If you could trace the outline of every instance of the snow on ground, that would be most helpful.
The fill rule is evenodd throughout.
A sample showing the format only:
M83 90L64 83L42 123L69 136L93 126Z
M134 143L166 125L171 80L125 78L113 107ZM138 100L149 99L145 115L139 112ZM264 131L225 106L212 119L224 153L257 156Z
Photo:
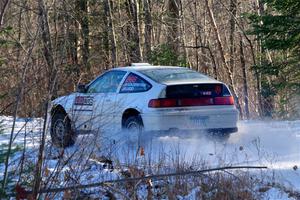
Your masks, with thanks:
M267 166L270 170L274 170L276 179L287 186L300 190L300 121L278 121L280 122L272 121L267 122L255 121L241 121L238 126L239 128L239 132L232 135L227 142L216 142L216 141L204 138L189 138L185 139L181 138L169 138L163 137L156 140L157 143L161 145L171 146L178 145L180 150L184 152L187 160L191 160L194 156L208 161L211 166L226 165L258 165Z
M199 159L204 160L211 167L226 166L231 165L233 166L244 165L267 166L270 177L274 179L275 182L279 182L289 188L293 188L300 191L300 120L296 121L240 121L238 125L239 131L231 135L228 141L219 141L214 138L200 137L196 132L194 135L185 137L167 136L147 138L145 152L150 151L150 155L152 159L159 159L162 151L168 154L169 157L179 153L182 161L191 162Z
M238 125L240 131L232 135L226 142L204 137L199 137L199 133L195 133L186 137L166 136L157 136L149 138L143 143L145 154L148 160L158 161L162 158L172 162L173 158L179 155L181 160L190 163L200 161L204 161L208 167L247 165L267 166L268 170L264 171L265 181L275 184L281 184L290 190L300 191L300 120L297 121L240 121ZM25 119L21 118L16 121L14 144L24 145L24 135L27 135L26 145L29 150L26 155L31 156L33 164L37 157L36 149L38 148L43 120L39 119ZM94 162L89 171L84 171L78 176L82 183L91 183L95 181L107 180L120 178L119 173L114 169L110 169L103 166L96 157L92 162ZM76 145L66 150L65 153L71 155L79 148L84 148L86 152L75 155L71 165L69 167L80 168L78 164L84 156L98 151L99 146L95 143L92 148L87 148L83 145L98 141L85 136ZM136 158L136 150L130 159L130 153L125 153L127 147L121 145L121 143L114 143L110 141L106 152L108 156L117 158L121 164L131 162ZM0 142L1 148L6 148L2 145L8 144L11 129L13 121L12 117L6 117L2 116L0 119L3 125L3 134L0 135ZM46 148L46 157L51 158L46 161L47 168L50 170L55 170L58 163L57 159L50 159L54 156L59 154L48 145ZM289 199L288 195L275 188L270 188L265 195L265 199ZM22 154L21 151L14 154L11 162L18 161ZM192 199L197 189L196 187L191 193L181 199ZM3 176L4 168L3 164L0 164L0 176ZM253 171L259 175L261 171ZM50 140L48 135L47 145Z

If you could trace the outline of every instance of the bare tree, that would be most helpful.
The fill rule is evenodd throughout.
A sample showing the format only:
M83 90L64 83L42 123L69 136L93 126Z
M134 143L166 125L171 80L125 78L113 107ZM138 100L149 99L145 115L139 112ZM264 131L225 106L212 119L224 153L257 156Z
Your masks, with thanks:
M7 8L9 4L10 0L3 0L5 1L1 1L0 4L0 31L2 27L2 26L4 22L3 23L4 17L4 15Z
M139 18L139 9L138 0L128 0L126 1L127 5L127 12L130 19L130 26L127 27L127 35L129 36L130 40L129 49L130 61L133 62L137 62L141 61L141 56L140 37Z
M208 11L210 20L213 27L213 28L217 42L218 48L223 66L225 67L225 73L227 81L229 84L230 89L232 92L235 99L236 104L239 111L241 111L241 107L239 103L239 100L234 87L233 76L232 72L225 57L224 48L222 44L219 30L217 25L215 19L213 12L209 3L209 0L205 0L206 7Z
M145 25L144 38L145 43L144 48L144 58L146 62L149 58L151 52L152 36L152 19L150 7L150 0L143 0L144 4L144 21Z
M30 48L28 52L27 51L27 55L25 58L22 73L21 80L18 86L18 91L15 102L15 106L13 116L13 122L10 137L9 141L7 154L5 159L5 163L4 176L2 184L2 189L5 189L7 183L8 175L9 160L11 155L11 151L13 143L14 133L16 120L19 109L20 102L22 101L24 90L25 81L27 72L29 67L29 63L33 50L34 46L35 46L38 34L40 30L39 31L39 26L34 37Z
M237 11L237 0L230 0L230 13L231 13L229 22L230 28L229 38L230 42L229 46L230 50L229 55L229 64L231 72L234 73L234 54L235 49L234 38L235 38L234 35L236 31L235 28L235 19Z
M245 59L244 50L244 46L241 34L240 37L240 59L242 71L243 87L244 96L245 110L245 115L246 119L249 119L249 98L248 89L247 72Z
M116 41L115 30L114 26L113 17L111 9L111 3L109 0L105 0L104 3L104 7L105 13L107 20L107 33L109 36L110 46L111 52L111 56L112 66L116 66L117 62L117 48Z
M180 40L179 36L180 26L179 28L180 12L181 0L168 0L167 3L167 43L169 46L173 51L176 56L179 56L179 50Z
M43 128L40 145L38 156L38 158L35 170L34 178L33 193L33 197L37 197L39 189L40 189L42 176L42 170L44 155L44 151L46 136L47 122L47 118L48 104L50 100L52 97L51 96L55 88L56 84L57 69L55 65L55 60L54 62L52 43L51 41L49 25L48 20L48 14L47 10L45 6L44 0L39 0L38 3L39 14L38 23L41 29L42 39L43 44L44 48L43 51L46 62L50 72L50 75L48 81L48 90L45 102L44 103L44 123Z
M251 66L259 66L265 62L272 63L272 55L262 48L261 42L247 32L250 28L246 17L240 17L242 13L254 13L260 16L269 11L264 9L264 4L259 0L252 2L233 0L221 1L207 0L201 1L193 0L189 1L173 0L164 1L136 0L115 1L109 0L100 1L78 0L66 0L52 2L48 0L43 0L47 11L48 21L38 39L39 41L33 49L30 61L32 65L27 72L26 81L25 95L21 100L18 115L27 116L30 110L34 109L38 110L35 116L41 116L44 110L43 105L56 70L60 70L57 82L54 86L54 95L61 95L71 92L79 81L89 80L95 77L95 74L107 70L109 66L126 65L131 62L139 62L143 60L150 62L149 55L156 52L162 44L168 44L167 52L155 55L176 58L185 58L192 68L209 75L228 84L234 96L239 110L244 112L245 116L257 117L270 109L279 109L280 99L287 98L292 91L274 97L266 98L263 93L262 83L271 83L273 78L264 76L260 70ZM36 22L36 17L41 13L34 0L1 0L0 5L0 73L2 77L0 81L0 112L4 115L14 115L16 96L22 76L24 61L31 46L36 28L42 24ZM289 108L285 106L284 111L289 112ZM3 29L4 25L9 29ZM163 58L157 62L162 62Z
M90 43L89 38L89 32L90 34L89 27L88 6L88 0L76 0L76 8L78 9L79 13L79 22L81 29L82 45L82 62L84 67L89 71L90 69L89 58L90 54L89 47Z

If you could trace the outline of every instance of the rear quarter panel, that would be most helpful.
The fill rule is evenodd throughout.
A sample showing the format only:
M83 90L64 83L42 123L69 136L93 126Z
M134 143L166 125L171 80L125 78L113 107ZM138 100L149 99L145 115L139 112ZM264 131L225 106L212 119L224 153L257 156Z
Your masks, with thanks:
M166 86L164 85L151 82L152 88L149 90L145 92L131 93L118 93L116 99L116 104L118 108L120 111L117 115L118 120L120 125L119 129L121 129L122 121L122 116L124 112L128 109L134 109L140 112L141 114L149 112L148 104L151 99L158 98L161 92Z

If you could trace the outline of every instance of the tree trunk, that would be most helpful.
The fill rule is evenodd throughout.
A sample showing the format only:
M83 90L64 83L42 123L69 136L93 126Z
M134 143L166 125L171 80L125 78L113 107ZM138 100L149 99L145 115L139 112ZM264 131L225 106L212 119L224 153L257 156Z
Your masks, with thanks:
M259 115L262 116L264 115L263 101L261 93L261 74L256 68L255 72L256 82L257 91L258 107ZM260 63L258 64L262 64L262 56L264 53L264 51L262 47L261 46L261 42L262 41L258 40L259 51L260 57L259 61ZM260 16L263 12L263 3L259 0L257 0L258 12L258 13Z
M161 44L162 27L163 26L162 23L157 23L156 31L155 32L155 36L154 40L156 44ZM161 7L160 13L164 13L165 11L165 3L163 3L162 2ZM158 19L160 22L163 21L163 15L161 15L163 14L159 15L159 19Z
M67 49L67 54L68 64L70 64L74 67L74 71L75 77L74 76L75 81L73 82L77 83L77 82L80 78L81 70L78 62L78 58L77 54L78 54L77 50L78 42L78 37L77 33L78 31L78 27L77 22L68 15L64 15L64 21L66 27L66 31ZM67 10L67 6L65 1L63 1L62 4L63 9L66 10Z
M117 64L117 49L115 33L113 19L111 8L111 5L110 0L105 0L104 3L104 7L105 13L107 20L107 35L108 35L111 52L111 61L112 67L115 67Z
M41 30L42 36L43 50L44 57L45 59L50 73L48 83L48 91L47 96L45 102L45 106L48 107L48 103L51 98L50 94L52 95L53 91L57 92L56 83L57 68L56 68L54 59L53 54L53 49L51 39L50 30L48 22L48 13L47 11L43 0L39 0L38 3L39 15L39 19L38 23ZM46 135L47 109L46 107L45 112L44 123L39 150L37 162L35 170L34 179L33 192L33 196L38 198L38 192L40 188L42 177L41 178L42 172L43 160L44 154L44 150Z
M103 3L103 7L104 11L103 16L103 22L105 29L101 35L102 35L102 42L103 48L102 46L103 52L103 58L104 70L108 70L111 62L110 61L110 49L109 34L110 36L109 30L108 23L109 25L108 18L108 7L106 1L107 0L104 0Z
M216 23L213 12L209 4L208 0L205 0L205 2L208 12L209 17L213 27L214 32L217 42L218 49L220 53L221 59L222 62L225 68L226 74L226 78L229 85L230 90L231 90L235 100L236 104L237 107L241 114L241 106L240 106L238 97L236 94L236 92L233 84L233 80L232 73L228 64L225 57L223 45L222 44L220 35L219 30Z
M90 52L89 51L89 29L88 10L88 0L77 0L76 5L77 3L77 8L79 11L79 21L81 29L82 43L82 62L83 66L88 70L86 71L90 71L89 56Z
M242 37L240 34L240 58L242 73L243 85L244 91L243 89L244 94L245 112L245 118L248 119L249 119L249 100L248 89L247 74L245 58L244 53L244 47L242 39Z
M181 0L179 2L180 10L179 8L180 12L180 36L181 44L182 44L181 46L185 47L187 42L186 41L186 37L188 34L186 33L185 20L184 13L182 5ZM187 66L191 68L192 66L192 65L189 61L189 53L187 49L185 48L183 48L183 50L184 58L187 63L184 63L185 65L187 64Z
M209 41L207 41L207 47L205 44L205 37L202 36L202 28L200 24L199 25L198 12L199 12L198 7L197 0L194 0L194 8L190 7L190 11L192 15L194 24L195 44L195 46L200 47L195 49L196 65L196 69L199 71L206 73L204 74L209 74L210 68L209 70L208 61L208 57L210 56L212 60L213 68L212 73L214 76L216 80L217 78L215 61L213 56L211 56L211 50L209 45ZM199 57L199 48L200 48L201 56L199 60ZM204 27L206 20L204 16L204 18ZM207 50L209 51L209 55L207 55Z
M27 72L28 71L30 59L37 40L37 37L39 33L39 29L38 27L30 48L25 58L25 62L22 67L23 67L22 72L21 80L19 84L18 91L16 96L15 107L13 113L13 122L10 136L7 153L5 159L4 169L2 185L2 189L4 192L7 183L8 177L8 173L9 161L11 154L12 147L14 136L15 125L20 104L24 95L24 90Z
M10 1L11 0L4 0L0 2L0 31L4 23L4 15Z
M150 6L150 0L143 0L144 4L144 9L145 17L144 15L145 27L144 38L145 42L144 49L144 57L145 61L148 61L151 53L151 49L152 33L152 20Z
M140 47L139 30L139 11L138 0L127 0L127 6L128 14L130 18L130 26L127 27L127 35L130 37L128 38L130 42L129 47L130 53L129 51L130 58L130 62L137 62L141 61L141 51Z
M122 27L121 25L120 30L121 28L120 35L121 33L120 38L124 39L120 41L121 49L122 49L121 54L122 60L119 61L121 66L127 66L125 65L129 62L128 53L127 55L128 49L128 48L125 41L126 37L126 32L123 25ZM118 0L118 19L120 22L123 16L121 9L121 0Z
M230 14L231 12L229 24L230 26L230 32L229 36L230 44L230 49L229 64L231 72L234 73L234 55L235 47L234 43L235 43L234 39L235 27L235 19L237 10L236 8L237 0L230 0Z
M213 52L212 52L210 43L208 40L208 46L209 54L212 60L213 66L213 71L214 77L217 81L218 79L217 66L215 58Z
M168 24L167 31L167 43L173 52L176 56L179 56L179 46L180 42L179 37L179 20L180 5L181 1L179 0L168 0L167 9L167 26Z
M198 41L200 36L200 40L201 38L201 32L197 30L199 30L200 29L198 23L196 22L198 19L198 17L197 12L198 14L197 5L197 1L195 0L194 3L194 13L195 13L193 17L194 19L193 18L194 24L194 32L195 42L195 46L198 46ZM197 71L200 71L199 62L199 55L198 53L199 49L197 48L195 48L196 67ZM204 61L202 58L201 60L202 65L201 63L202 68L204 66L206 66L202 63L204 63ZM201 52L204 52L202 48L201 47ZM192 11L191 13L193 13Z

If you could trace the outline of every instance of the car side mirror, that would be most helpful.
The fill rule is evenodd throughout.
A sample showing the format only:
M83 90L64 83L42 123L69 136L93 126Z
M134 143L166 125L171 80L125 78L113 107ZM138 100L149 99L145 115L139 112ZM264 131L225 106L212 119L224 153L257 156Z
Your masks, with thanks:
M87 91L86 85L84 84L79 84L77 87L76 92L81 93L86 93Z

